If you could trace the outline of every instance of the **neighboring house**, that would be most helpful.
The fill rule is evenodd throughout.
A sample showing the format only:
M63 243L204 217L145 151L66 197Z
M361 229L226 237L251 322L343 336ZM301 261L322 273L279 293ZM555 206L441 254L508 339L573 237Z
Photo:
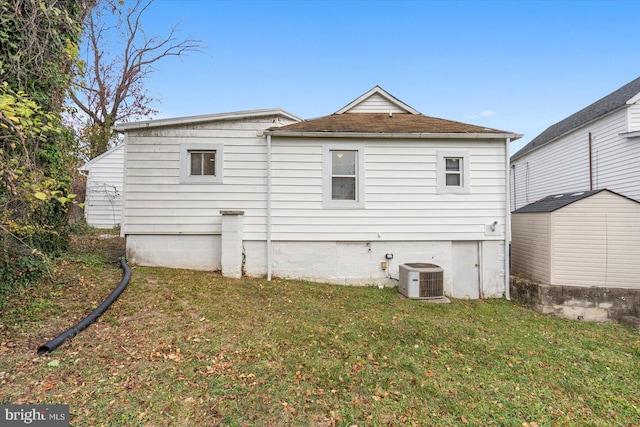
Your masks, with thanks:
M512 215L512 266L513 272L546 285L578 286L640 289L640 203L611 191L604 189L598 190L553 195L514 211Z
M619 89L563 120L551 126L511 157L511 209L514 210L552 194L607 188L633 199L640 200L640 77Z
M87 177L84 212L87 223L95 228L113 228L120 225L122 216L122 207L124 164L124 144L117 146L84 164L79 170Z
M508 198L509 142L521 136L508 132L425 116L377 86L332 115L305 121L278 109L118 124L117 129L125 134L126 148L125 199L122 232L127 238L128 259L138 264L214 270L222 269L223 274L238 277L241 271L250 276L266 275L347 284L385 284L389 277L397 278L401 263L431 263L444 268L444 292L453 297L498 297L508 292L508 269L509 213Z

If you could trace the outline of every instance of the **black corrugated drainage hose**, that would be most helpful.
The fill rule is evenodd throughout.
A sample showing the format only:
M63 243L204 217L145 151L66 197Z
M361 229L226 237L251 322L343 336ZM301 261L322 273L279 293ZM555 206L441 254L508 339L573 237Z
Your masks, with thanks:
M128 284L131 276L131 268L127 265L125 257L122 257L120 261L120 265L124 272L123 276L119 284L103 302L103 303L77 324L38 348L37 354L40 355L54 350L67 340L73 337L86 328L105 312L124 290Z

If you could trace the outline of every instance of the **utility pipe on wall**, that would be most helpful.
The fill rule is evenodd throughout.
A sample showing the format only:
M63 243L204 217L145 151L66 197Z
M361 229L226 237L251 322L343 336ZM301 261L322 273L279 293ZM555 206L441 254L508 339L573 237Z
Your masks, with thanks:
M593 168L592 147L592 134L590 131L588 134L589 158L589 174L590 190L593 190Z
M509 257L509 247L511 239L511 235L510 188L509 182L510 170L509 145L512 139L507 138L505 142L505 177L507 181L506 183L505 208L505 233L504 256L505 287L505 296L507 300L510 300L510 280Z
M271 134L266 134L267 142L267 243L266 253L267 263L267 280L271 282L272 276L272 259L271 222L271 213L272 203L271 196L272 198L271 189L272 182L271 175L272 171L271 170Z

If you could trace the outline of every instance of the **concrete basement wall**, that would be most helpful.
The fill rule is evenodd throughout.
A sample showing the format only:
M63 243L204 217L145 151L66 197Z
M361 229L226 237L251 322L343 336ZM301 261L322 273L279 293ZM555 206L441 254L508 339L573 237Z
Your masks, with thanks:
M545 285L512 276L510 282L511 298L516 301L543 314L550 314L565 318L606 323L611 322L621 322L622 318L630 316L637 316L640 305L640 289L611 288L552 285Z

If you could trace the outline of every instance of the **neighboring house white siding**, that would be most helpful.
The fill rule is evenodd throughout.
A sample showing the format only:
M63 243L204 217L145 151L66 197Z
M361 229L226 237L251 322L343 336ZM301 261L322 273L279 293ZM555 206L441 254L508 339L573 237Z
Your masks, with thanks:
M124 160L124 146L122 144L93 159L80 168L87 176L84 214L88 224L97 228L112 228L120 225L122 216Z
M640 132L640 99L633 104L629 106L628 113L628 121L629 125L628 128L628 132Z
M511 208L514 210L552 194L574 191L590 190L589 168L589 136L591 132L591 167L593 190L606 188L640 201L640 146L638 138L621 138L620 134L627 131L627 110L620 110L574 131L553 142L536 149L512 162L511 179Z
M511 209L515 210L549 195L574 191L608 189L640 201L640 104L640 77L548 128L511 157Z

